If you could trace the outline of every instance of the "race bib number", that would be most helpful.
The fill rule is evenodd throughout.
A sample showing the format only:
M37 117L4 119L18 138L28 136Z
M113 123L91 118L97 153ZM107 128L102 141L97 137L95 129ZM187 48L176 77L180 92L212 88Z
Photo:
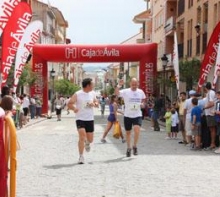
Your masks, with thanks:
M86 108L84 109L89 108L90 108L89 103L88 101L84 102L83 101L82 108Z
M129 103L129 109L133 111L140 110L140 103Z

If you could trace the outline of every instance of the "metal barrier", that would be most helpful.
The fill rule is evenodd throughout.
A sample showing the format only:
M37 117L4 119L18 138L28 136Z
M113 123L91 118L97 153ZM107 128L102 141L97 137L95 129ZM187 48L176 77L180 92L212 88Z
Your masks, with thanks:
M14 122L11 116L7 115L3 118L2 116L0 119L0 160L1 158L0 167L0 197L15 197L16 195L16 173L17 163L16 159L17 143L16 128L14 124ZM9 182L9 190L7 187L7 181L8 167L10 163Z

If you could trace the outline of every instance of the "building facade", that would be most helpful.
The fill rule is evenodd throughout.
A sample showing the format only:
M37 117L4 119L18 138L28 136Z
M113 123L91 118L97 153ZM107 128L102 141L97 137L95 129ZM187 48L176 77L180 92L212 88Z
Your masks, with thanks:
M173 69L173 57L172 57L174 46L174 32L177 32L179 59L182 60L186 59L188 60L197 59L202 62L207 44L212 33L216 25L220 20L220 0L165 0L145 0L147 9L143 12L135 16L136 20L134 22L142 23L143 27L143 37L147 43L146 37L151 38L150 41L158 44L157 69L158 73L157 78L163 78L165 71L165 79L173 79L174 72ZM166 92L173 98L176 94L175 88L170 87L166 87ZM168 63L164 71L162 64L161 58L165 53L168 58ZM180 91L186 90L184 83L180 83ZM212 80L213 76L213 69L209 75L208 80ZM160 87L160 93L164 90Z

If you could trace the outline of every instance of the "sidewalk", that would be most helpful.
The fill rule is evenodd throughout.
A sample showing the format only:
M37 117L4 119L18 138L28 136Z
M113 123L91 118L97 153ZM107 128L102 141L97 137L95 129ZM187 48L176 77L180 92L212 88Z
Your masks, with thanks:
M155 132L151 130L149 121L144 120L138 148L139 148L139 156L125 157L126 145L119 140L113 138L111 131L108 136L106 144L102 144L100 140L107 123L106 118L101 118L100 111L96 110L95 115L95 125L94 142L91 147L91 152L85 154L85 159L86 163L82 165L77 164L78 160L78 148L77 150L78 136L75 124L75 119L73 113L67 115L63 111L62 121L57 122L56 118L48 119L23 129L18 132L18 138L22 149L17 154L17 197L120 197L189 197L218 197L220 192L218 171L220 171L219 156L211 152L199 151L190 151L189 148L179 144L177 140L164 140L166 132ZM120 117L121 122L123 117Z

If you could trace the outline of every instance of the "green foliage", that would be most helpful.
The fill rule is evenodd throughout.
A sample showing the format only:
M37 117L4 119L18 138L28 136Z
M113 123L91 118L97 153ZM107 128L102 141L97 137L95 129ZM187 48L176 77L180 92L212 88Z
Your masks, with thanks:
M32 71L32 68L30 64L26 64L23 69L23 71L20 77L19 84L21 86L27 85L32 86L35 82L37 79L37 75L36 73Z
M180 81L185 82L186 82L186 86L187 90L188 90L192 89L194 84L197 82L198 82L200 71L200 60L194 58L191 60L185 59L181 61L180 62L179 66L180 76Z
M80 87L72 83L69 80L65 79L61 79L63 80L59 80L55 81L55 91L59 94L60 94L64 96L69 96L73 94L80 89Z
M37 78L37 77L36 73L32 71L32 68L30 64L26 64L23 68L22 74L21 75L19 79L18 87L25 86L25 85L32 86L36 80ZM13 86L14 78L14 64L12 64L12 66L9 72L8 78L7 81L8 86L11 87Z
M113 86L108 86L105 90L101 90L100 93L102 96L106 96L113 95L114 94L114 90Z
M110 86L106 89L106 93L109 97L109 95L113 95L114 93L114 88L111 86Z

